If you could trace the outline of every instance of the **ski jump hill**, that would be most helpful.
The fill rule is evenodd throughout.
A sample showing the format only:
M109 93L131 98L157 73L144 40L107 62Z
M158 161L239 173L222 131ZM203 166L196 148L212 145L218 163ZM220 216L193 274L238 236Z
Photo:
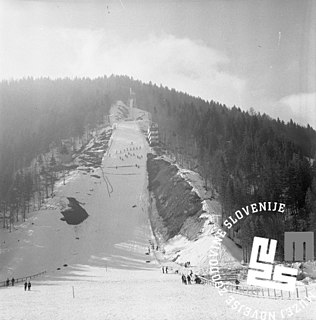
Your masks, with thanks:
M133 319L182 319L246 319L226 303L228 296L220 296L216 288L205 285L183 286L179 274L172 273L166 274L161 273L161 262L151 247L159 244L153 234L148 212L149 194L148 190L147 155L151 150L140 128L149 122L144 111L134 109L138 120L126 119L124 103L119 103L111 109L113 130L100 166L83 165L72 171L65 179L65 185L61 182L56 185L55 196L47 200L42 209L29 215L27 221L16 225L11 233L5 230L0 231L0 280L14 277L19 278L45 271L43 276L32 279L32 290L25 292L21 284L0 288L0 319L7 320L40 320ZM251 304L253 308L272 310L290 306L292 301L266 301L253 298ZM65 209L68 214L73 214L73 210L83 210L83 218L73 223L67 223L64 215ZM316 310L314 302L313 309L304 309L300 314L301 319L315 319ZM245 305L249 304L249 298L240 296L239 301ZM183 260L188 257L188 250L183 255Z

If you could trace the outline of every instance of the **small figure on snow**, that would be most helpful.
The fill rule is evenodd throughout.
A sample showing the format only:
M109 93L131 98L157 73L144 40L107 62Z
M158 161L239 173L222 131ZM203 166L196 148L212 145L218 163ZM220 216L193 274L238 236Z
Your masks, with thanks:
M186 277L183 273L181 277L182 278L182 282L183 284L187 284Z
M191 284L191 278L189 274L187 276L187 284Z
M11 281L12 286L14 286L15 282L14 276Z
M239 288L239 283L240 283L238 279L236 278L235 282L236 286L236 290L240 289Z
M28 291L32 290L31 289L31 282L29 280L28 285Z
M27 281L25 281L24 285L24 289L26 292L27 289L27 285L28 287Z
M166 266L165 271L166 275L168 272L168 266Z
M6 286L9 286L10 282L9 278L7 278L6 282Z
M163 265L162 268L162 272L165 273L165 270Z

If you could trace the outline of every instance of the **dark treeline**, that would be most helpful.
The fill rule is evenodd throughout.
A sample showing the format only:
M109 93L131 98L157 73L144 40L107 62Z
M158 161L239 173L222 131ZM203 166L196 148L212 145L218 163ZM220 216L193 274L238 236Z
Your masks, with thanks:
M59 146L60 152L60 158L66 159L70 152L65 145L61 145L61 140L73 137L82 137L84 133L102 123L105 115L107 115L112 102L108 94L109 89L105 87L104 80L76 79L72 80L66 79L53 81L45 78L36 80L29 78L17 81L4 81L0 83L0 212L2 212L3 227L11 227L13 222L19 220L19 215L25 220L26 211L30 210L30 202L33 198L35 204L35 191L39 192L40 202L52 193L57 175L56 171L60 169L60 163L56 163L54 153L48 158L43 155Z
M213 101L207 102L176 91L153 85L144 85L134 82L130 84L138 99L138 105L150 111L154 119L159 125L161 139L167 150L171 150L176 156L177 160L200 172L205 181L207 187L213 191L213 196L219 195L222 206L222 219L225 219L239 209L252 203L263 201L281 202L286 204L285 214L265 213L252 215L240 221L229 232L230 238L243 247L244 259L248 261L254 236L262 236L278 240L278 258L283 260L284 231L316 231L316 163L314 162L316 149L316 132L311 126L303 127L291 121L287 123L278 119L272 119L268 115L256 113L252 108L248 113L236 107L230 108Z
M316 218L312 212L316 212L316 170L314 162L316 147L316 133L310 126L302 127L292 121L286 123L252 111L246 112L236 107L230 109L219 103L212 101L208 102L168 88L151 84L145 84L124 76L113 76L94 79L66 79L52 81L48 79L30 79L0 83L0 195L2 200L9 199L13 181L17 171L28 165L30 161L47 150L52 142L58 143L61 139L82 135L88 127L94 127L107 113L112 102L116 100L128 101L130 88L135 92L137 106L152 113L153 121L158 122L161 140L165 148L173 153L179 161L200 172L214 196L218 195L223 207L222 215L224 219L238 209L251 203L262 201L274 201L286 203L286 213L281 215L267 213L249 216L230 230L230 236L244 248L246 258L254 235L274 238L283 243L283 231L315 230Z

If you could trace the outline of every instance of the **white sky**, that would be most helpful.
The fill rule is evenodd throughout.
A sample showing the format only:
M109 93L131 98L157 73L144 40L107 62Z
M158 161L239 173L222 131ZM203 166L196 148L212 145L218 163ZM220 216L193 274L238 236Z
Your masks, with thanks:
M94 0L62 0L58 1L0 0L0 79L48 76L53 77L98 76L114 74L125 74L144 81L150 81L172 87L209 100L213 99L225 103L229 106L236 105L244 109L251 108L285 120L292 118L302 124L309 123L316 128L316 67L315 63L316 49L316 1L286 0L271 1L243 0L200 1L190 0Z

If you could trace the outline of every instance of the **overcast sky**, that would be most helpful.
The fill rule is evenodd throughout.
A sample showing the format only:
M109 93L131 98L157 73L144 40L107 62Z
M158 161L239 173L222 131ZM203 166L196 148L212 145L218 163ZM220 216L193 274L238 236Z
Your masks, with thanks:
M316 129L316 1L294 0L240 0L203 1L189 0L62 0L57 1L51 0L0 0L0 79L48 76L53 78L83 76L94 77L113 74L125 74L146 82L150 81L177 89L208 100L215 100L231 106L235 105L245 109L252 107L256 110L286 120L292 119L304 125L308 123Z

